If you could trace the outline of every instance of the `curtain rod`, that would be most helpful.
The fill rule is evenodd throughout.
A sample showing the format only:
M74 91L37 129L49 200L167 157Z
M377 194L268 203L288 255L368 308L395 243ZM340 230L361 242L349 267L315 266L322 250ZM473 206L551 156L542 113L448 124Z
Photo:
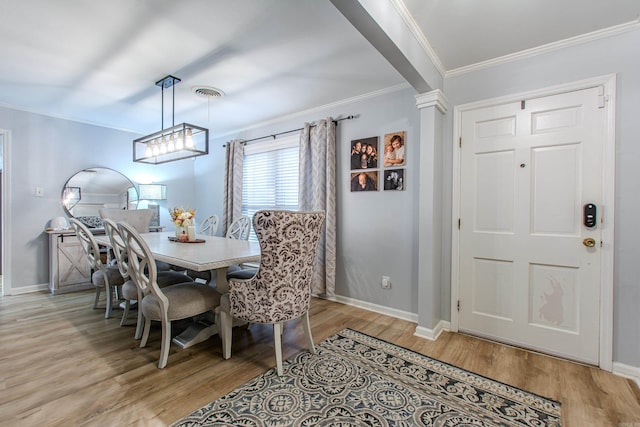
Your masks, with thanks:
M250 139L241 141L246 144L246 143L268 138L276 139L276 137L282 135L299 131L303 130L305 128L300 128L281 132ZM350 115L345 117L341 118L334 119L333 122L337 124L339 122L344 120L348 120L355 119L359 117L359 115ZM310 125L311 127L316 126L315 122ZM222 146L226 148L226 144Z

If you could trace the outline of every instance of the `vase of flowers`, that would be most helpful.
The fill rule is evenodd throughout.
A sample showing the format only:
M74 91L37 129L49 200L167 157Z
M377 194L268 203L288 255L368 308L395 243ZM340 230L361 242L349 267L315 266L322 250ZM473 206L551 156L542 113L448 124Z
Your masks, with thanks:
M187 232L187 227L194 225L195 210L191 209L186 209L176 207L169 209L170 214L176 230L176 238L180 239L184 237L186 240Z

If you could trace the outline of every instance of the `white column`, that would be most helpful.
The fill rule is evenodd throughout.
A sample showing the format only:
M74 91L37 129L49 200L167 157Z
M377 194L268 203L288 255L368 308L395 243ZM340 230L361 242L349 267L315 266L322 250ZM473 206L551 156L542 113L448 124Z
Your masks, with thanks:
M439 331L438 324L442 318L441 311L441 294L449 290L447 284L441 283L442 271L442 246L443 234L449 232L443 229L442 192L443 174L443 120L448 108L448 102L440 90L436 89L416 96L416 104L420 112L419 198L418 281L418 335L434 338Z

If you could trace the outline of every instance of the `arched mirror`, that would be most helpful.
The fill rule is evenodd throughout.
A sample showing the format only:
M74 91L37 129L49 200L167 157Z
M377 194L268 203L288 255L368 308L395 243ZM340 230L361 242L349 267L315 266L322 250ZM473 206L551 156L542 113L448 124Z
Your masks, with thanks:
M65 184L62 190L61 201L64 211L71 217L77 218L88 226L96 228L102 226L99 214L99 208L137 209L138 193L136 187L127 177L112 169L100 167L95 167L82 170L73 175Z

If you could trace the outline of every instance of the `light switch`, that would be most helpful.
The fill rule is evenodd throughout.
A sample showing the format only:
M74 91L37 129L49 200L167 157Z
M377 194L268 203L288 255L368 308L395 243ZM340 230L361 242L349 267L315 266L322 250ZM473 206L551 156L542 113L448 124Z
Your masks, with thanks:
M35 187L35 196L38 197L43 197L43 188L41 187Z

